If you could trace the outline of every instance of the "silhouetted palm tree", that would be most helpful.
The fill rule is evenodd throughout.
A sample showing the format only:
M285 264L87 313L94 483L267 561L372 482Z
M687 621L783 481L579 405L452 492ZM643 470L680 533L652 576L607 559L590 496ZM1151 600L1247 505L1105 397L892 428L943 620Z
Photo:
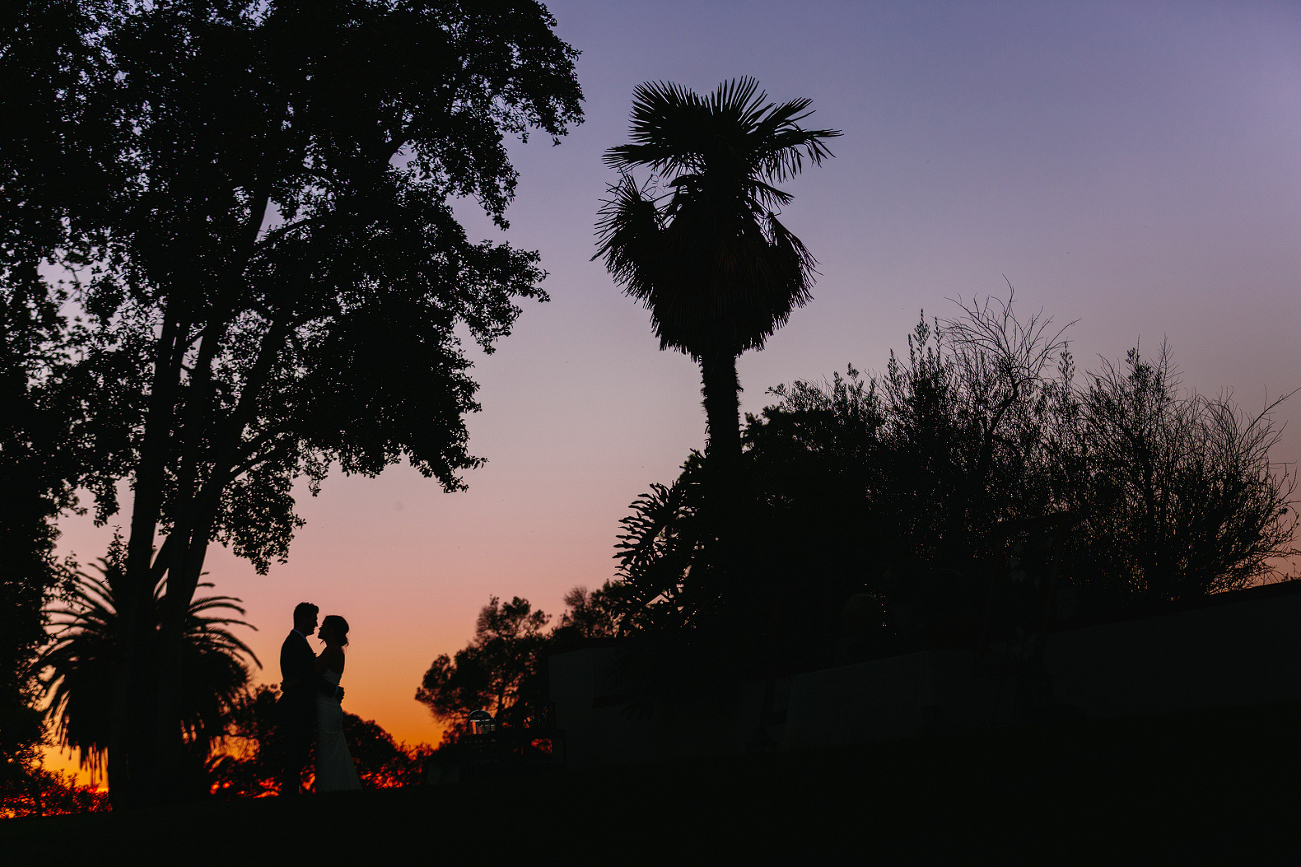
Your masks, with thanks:
M701 365L708 430L708 453L730 463L741 455L736 357L745 350L762 348L767 338L810 299L815 261L805 246L778 221L776 209L792 200L791 195L772 186L830 155L823 141L841 133L834 130L807 130L799 127L812 101L800 98L776 106L749 77L726 82L706 98L672 83L644 83L635 89L630 143L609 149L604 162L624 174L600 213L598 254L625 292L648 307L661 347L682 350ZM657 197L627 174L642 165L664 176L669 193Z
M40 665L50 670L43 681L51 698L46 712L61 746L78 749L82 765L99 769L108 746L114 666L118 657L119 616L108 577L109 566L101 559L100 578L80 573L63 608L54 611L55 643L41 656ZM219 609L244 615L239 599L227 596L207 596L194 599L189 608L182 645L183 688L180 697L180 713L185 741L205 749L222 736L227 715L246 690L251 676L244 656L261 668L255 653L225 627L237 625L256 628L234 617L208 616ZM162 593L161 585L154 593L154 616L157 621ZM200 589L214 586L207 582L197 585Z

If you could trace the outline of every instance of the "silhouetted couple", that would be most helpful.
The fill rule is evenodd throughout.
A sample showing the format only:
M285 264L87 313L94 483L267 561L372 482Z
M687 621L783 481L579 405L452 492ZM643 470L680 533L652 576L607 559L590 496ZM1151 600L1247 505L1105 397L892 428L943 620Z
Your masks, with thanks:
M344 716L341 706L344 691L339 684L345 661L344 648L348 643L348 624L341 616L330 615L320 624L319 637L325 646L319 654L314 654L307 640L317 629L319 608L309 603L300 603L294 610L294 628L284 642L281 649L282 693L277 705L279 736L283 764L279 787L283 796L302 792L303 773L311 757L313 739L316 743L315 792L361 789L344 734Z

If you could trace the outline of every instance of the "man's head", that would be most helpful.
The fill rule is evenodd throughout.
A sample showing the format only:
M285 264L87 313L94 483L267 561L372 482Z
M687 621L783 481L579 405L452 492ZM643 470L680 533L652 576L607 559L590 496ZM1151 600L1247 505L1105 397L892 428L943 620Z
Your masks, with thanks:
M293 614L294 628L306 636L310 636L315 632L318 622L318 607L310 603L302 602L295 607Z

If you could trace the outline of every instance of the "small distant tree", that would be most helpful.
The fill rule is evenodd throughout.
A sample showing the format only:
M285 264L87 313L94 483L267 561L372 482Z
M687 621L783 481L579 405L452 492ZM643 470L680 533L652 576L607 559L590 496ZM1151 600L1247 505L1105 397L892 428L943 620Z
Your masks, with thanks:
M625 606L620 593L621 588L608 581L600 588L590 591L584 586L575 586L563 598L565 609L552 635L553 639L564 632L582 639L614 638L621 632L621 621Z
M451 656L444 654L437 657L424 676L415 698L428 707L436 719L450 724L444 739L454 740L467 730L466 715L475 710L486 710L504 724L520 726L537 713L539 700L546 687L540 683L540 656L549 639L544 629L551 617L540 610L534 610L528 600L516 597L503 604L495 595L480 611L474 638L469 645Z
M392 735L372 720L365 720L356 715L345 713L344 728L350 752L363 785L368 788L397 788L423 783L424 765L433 748L423 745L411 748L397 742Z
M546 629L551 617L517 596L505 604L494 596L480 612L473 641L453 655L441 655L434 660L415 696L441 722L448 724L443 741L452 743L468 730L467 715L475 710L486 710L505 725L524 726L543 716L549 693L547 653L562 651L588 639L606 639L624 635L629 627L623 616L633 609L624 595L630 584L608 581L598 590L576 585L564 597L565 609L554 628Z

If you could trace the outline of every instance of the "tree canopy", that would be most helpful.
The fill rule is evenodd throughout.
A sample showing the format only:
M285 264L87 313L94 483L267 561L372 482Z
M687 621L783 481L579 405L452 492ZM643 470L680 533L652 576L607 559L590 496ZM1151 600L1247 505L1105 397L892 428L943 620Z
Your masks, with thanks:
M0 492L0 707L0 791L24 787L42 732L37 702L39 691L33 659L46 639L44 605L73 570L55 557L58 515L77 506L75 490L111 461L86 440L82 402L64 383L72 367L76 340L63 309L69 299L66 288L47 281L39 266L55 255L77 259L90 232L84 220L71 218L73 200L89 207L95 191L79 188L85 177L66 172L76 126L85 113L77 108L83 81L79 59L85 51L75 4L17 2L0 10L0 81L6 95L6 122L0 126ZM49 113L46 108L61 99L70 105L68 116Z

